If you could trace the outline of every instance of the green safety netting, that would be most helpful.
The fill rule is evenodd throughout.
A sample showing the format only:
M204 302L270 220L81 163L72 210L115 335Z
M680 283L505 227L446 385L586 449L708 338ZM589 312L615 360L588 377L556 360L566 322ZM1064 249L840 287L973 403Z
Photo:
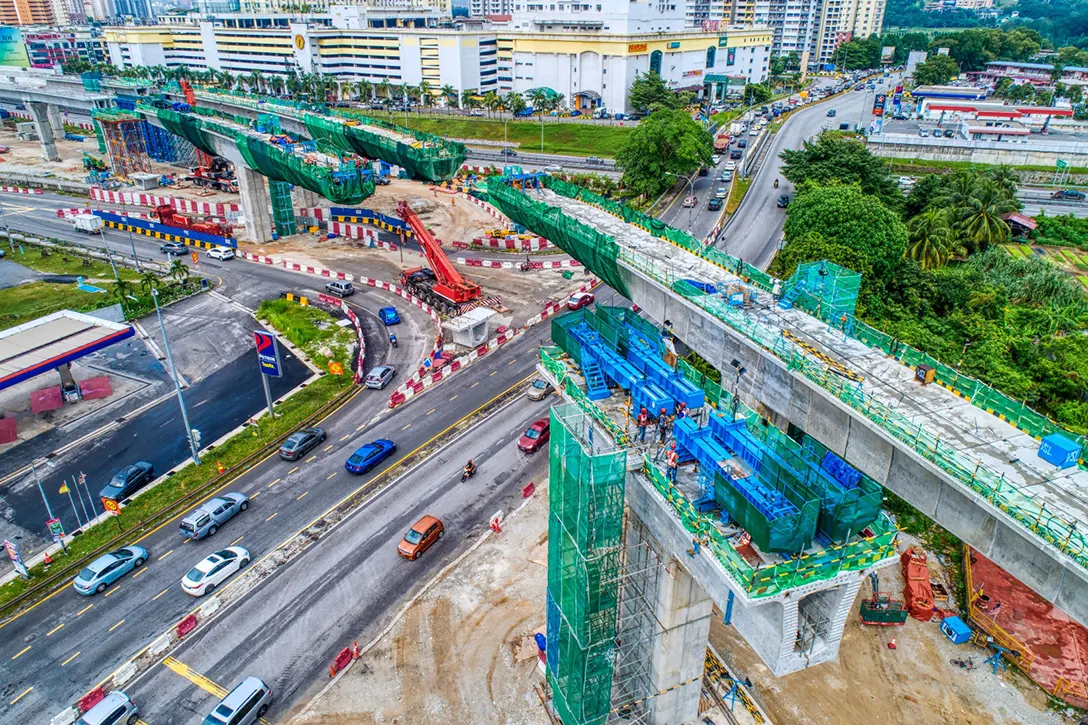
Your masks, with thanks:
M213 155L217 155L214 142L213 135L204 131L201 119L194 116L173 111L168 109L146 108L140 107L145 114L154 114L167 130L186 139L201 151Z
M591 725L604 724L610 711L613 658L617 625L626 469L626 451L615 449L611 442L588 433L594 420L574 404L551 408L548 571L546 612L548 680L552 688L556 710L564 723Z

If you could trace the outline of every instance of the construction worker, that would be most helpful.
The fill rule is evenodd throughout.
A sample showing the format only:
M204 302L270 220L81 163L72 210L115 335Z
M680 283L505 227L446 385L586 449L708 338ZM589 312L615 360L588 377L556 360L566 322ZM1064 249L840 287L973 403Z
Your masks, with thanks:
M641 407L640 411L637 417L636 421L638 429L638 440L641 444L645 442L646 429L649 423L649 415L647 410L645 407Z
M662 407L656 421L656 426L659 440L659 444L664 445L666 440L669 421L666 408Z
M667 477L671 482L676 483L678 471L678 454L676 450L676 443L674 441L665 455L667 471Z
M677 420L687 418L686 404L683 402L679 402L677 406L676 416L675 417Z

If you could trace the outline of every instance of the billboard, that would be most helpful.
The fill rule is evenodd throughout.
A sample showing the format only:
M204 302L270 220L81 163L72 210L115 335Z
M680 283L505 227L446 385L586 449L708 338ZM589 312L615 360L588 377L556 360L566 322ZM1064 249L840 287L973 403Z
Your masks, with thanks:
M873 116L881 117L884 113L886 101L886 94L877 94L874 99L873 112Z
M883 46L881 53L881 64L889 64L893 63L896 48L893 46Z
M918 65L927 59L927 51L914 50L909 52L906 64L905 73L907 77L913 76L914 71Z
M256 330L254 334L259 366L262 373L269 376L282 377L282 366L276 338L272 333L264 330Z
M29 68L30 62L21 28L6 26L0 26L0 65Z
M730 47L727 51L727 65L731 66L735 65L736 59L736 47Z

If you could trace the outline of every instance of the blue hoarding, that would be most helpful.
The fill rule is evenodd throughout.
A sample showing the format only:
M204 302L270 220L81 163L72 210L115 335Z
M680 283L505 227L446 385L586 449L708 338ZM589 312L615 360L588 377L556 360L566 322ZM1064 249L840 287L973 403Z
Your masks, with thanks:
M254 334L259 366L263 374L276 377L282 377L282 367L276 339L272 333L264 330L256 330Z
M234 239L171 226L120 214L101 210L94 210L93 213L109 223L131 226L138 231L149 236L162 235L180 238L190 243L202 243L206 246L222 246L237 249L237 243Z

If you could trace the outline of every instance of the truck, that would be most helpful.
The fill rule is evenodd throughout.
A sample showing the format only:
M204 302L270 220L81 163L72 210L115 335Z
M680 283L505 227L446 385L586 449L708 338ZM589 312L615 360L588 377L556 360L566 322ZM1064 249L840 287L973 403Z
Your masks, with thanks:
M717 136L714 142L714 150L715 154L724 154L728 149L731 142L731 135L723 132Z
M229 162L221 157L210 157L205 164L192 168L190 174L184 178L199 187L220 191L236 193L238 190L234 172Z
M89 234L103 234L104 222L100 217L93 214L78 214L72 217L72 221L74 230Z
M397 215L408 224L424 252L430 267L417 267L404 270L401 275L401 285L429 304L447 313L457 312L462 304L478 300L483 294L478 284L462 276L443 251L438 241L406 201L401 201L397 208Z
M232 227L224 222L212 220L198 221L186 216L177 213L171 204L164 204L155 208L155 213L162 224L169 226L227 238L231 238L233 234Z

